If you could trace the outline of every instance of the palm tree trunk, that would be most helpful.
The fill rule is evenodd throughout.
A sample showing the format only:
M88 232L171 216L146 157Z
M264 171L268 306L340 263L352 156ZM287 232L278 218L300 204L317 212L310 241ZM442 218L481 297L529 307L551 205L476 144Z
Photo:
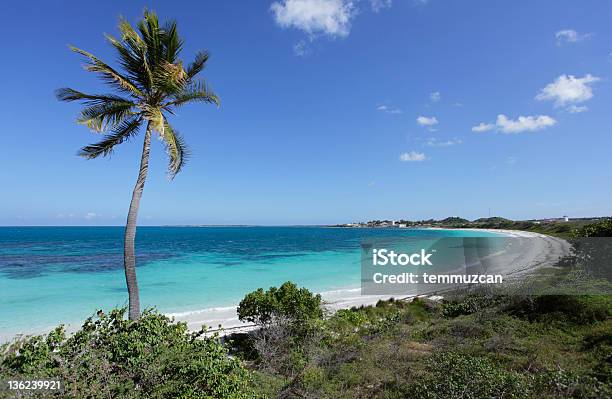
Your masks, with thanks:
M124 241L124 267L129 299L129 319L135 321L139 319L140 315L140 308L139 293L136 274L135 263L135 249L134 244L135 240L137 219L140 201L148 171L148 166L151 138L151 131L150 124L147 124L140 164L140 168L137 181L133 191L127 219Z

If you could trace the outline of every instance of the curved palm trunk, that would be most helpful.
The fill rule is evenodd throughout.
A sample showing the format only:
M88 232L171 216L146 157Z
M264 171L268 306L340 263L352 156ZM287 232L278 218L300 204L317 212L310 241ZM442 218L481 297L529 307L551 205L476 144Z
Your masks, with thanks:
M135 262L135 249L134 244L135 240L137 219L140 201L148 171L148 166L151 138L151 131L150 124L148 124L146 130L141 158L139 174L133 192L127 219L124 241L124 266L129 298L129 319L135 321L139 319L140 315L140 310L139 293L136 275Z

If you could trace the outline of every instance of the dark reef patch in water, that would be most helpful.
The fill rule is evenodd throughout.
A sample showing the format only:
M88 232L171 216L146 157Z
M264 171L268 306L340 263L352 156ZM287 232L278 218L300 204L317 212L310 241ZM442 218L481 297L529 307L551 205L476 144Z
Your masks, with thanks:
M25 279L36 278L51 273L90 273L105 272L122 269L123 267L123 254L104 254L84 255L86 254L75 255L39 254L17 255L0 255L0 274L9 279ZM154 253L137 255L137 266L140 267L146 266L148 262L171 258L173 254L165 253Z

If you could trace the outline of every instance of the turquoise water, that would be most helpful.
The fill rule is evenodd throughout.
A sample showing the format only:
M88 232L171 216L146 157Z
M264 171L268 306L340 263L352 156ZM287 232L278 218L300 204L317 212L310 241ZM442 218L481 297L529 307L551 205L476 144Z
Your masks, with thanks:
M138 261L137 272L143 307L155 307L165 313L185 312L237 304L246 293L259 287L269 287L290 280L317 292L360 287L360 242L366 238L408 236L436 237L461 236L483 236L489 233L451 230L368 229L310 227L138 227L136 248ZM128 304L122 265L122 227L0 227L0 337L46 330L61 323L78 324L98 309L107 309Z

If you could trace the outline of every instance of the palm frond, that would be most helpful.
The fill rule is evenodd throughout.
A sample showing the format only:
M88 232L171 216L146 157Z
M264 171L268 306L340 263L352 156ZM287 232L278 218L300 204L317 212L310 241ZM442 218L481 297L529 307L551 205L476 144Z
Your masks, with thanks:
M147 49L146 54L146 61L153 72L163 59L163 46L161 40L161 32L159 26L159 22L156 13L145 10L144 13L144 18L139 22L137 26L143 41L145 44Z
M120 21L119 28L122 34L122 40L132 54L132 58L136 59L137 67L135 65L133 77L139 82L150 92L153 90L153 71L155 68L155 62L150 55L150 49L146 39L133 28L129 22L122 18ZM145 18L147 14L145 10Z
M189 156L189 151L181 135L170 126L166 121L163 135L161 136L166 146L166 150L169 158L168 173L169 178L172 179L179 173L187 160Z
M121 37L124 42L129 46L130 50L136 54L141 54L146 50L147 46L143 38L139 34L125 18L120 18L119 25L119 29L121 33Z
M136 85L127 78L102 61L92 54L84 50L75 47L71 47L72 51L76 52L88 58L89 61L85 68L89 71L100 73L103 79L107 82L115 85L120 90L134 95L138 97L142 97L142 92L138 89Z
M189 79L193 79L197 74L203 70L209 58L209 53L205 51L201 51L196 54L195 60L188 66L186 71Z
M165 24L162 33L162 40L164 48L164 55L165 61L171 63L175 63L182 49L183 43L178 34L178 31L176 21L170 21Z
M134 114L132 111L134 104L130 102L114 101L108 101L88 106L83 109L77 121L82 124L97 132L101 132L117 126L128 117Z
M139 128L142 122L142 118L135 116L122 122L112 133L107 135L100 142L83 147L79 152L78 155L89 159L93 159L99 156L107 156L111 154L115 146L120 144L137 134Z
M55 91L56 96L57 100L69 102L76 101L82 101L86 105L94 105L107 102L119 102L135 104L129 100L119 96L111 94L98 95L98 94L91 95L69 88L60 88Z
M202 102L214 104L220 107L220 99L204 81L200 81L189 84L184 90L174 95L174 99L163 106L180 106L190 102Z
M146 91L150 89L152 84L152 80L150 75L144 65L144 52L146 52L146 48L142 49L135 49L127 43L119 40L111 35L105 35L108 42L114 47L118 54L118 60L120 64L127 73L130 80L138 84L140 91Z

